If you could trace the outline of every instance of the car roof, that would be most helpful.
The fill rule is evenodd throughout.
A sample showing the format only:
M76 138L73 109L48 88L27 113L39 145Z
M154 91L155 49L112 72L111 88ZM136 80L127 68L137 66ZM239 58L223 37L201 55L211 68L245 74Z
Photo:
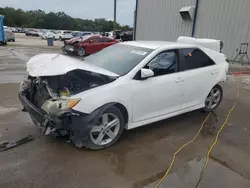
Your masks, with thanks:
M186 44L174 42L162 41L131 41L127 42L124 42L119 44L128 45L139 47L153 49L155 49L163 47L180 48L193 48L198 46L195 44Z
M110 38L105 36L99 35L87 35L91 37L89 38L103 38L112 39Z

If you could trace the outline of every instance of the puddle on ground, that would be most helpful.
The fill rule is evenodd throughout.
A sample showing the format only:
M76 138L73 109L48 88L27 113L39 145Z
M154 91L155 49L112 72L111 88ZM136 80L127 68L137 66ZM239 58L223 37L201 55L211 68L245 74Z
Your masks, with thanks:
M216 128L217 130L216 126L218 121L218 117L216 113L215 112L211 112L211 115L210 116L204 125L203 129L201 131L201 136L204 136L202 137L210 135L214 136L216 133Z
M250 188L250 181L242 177L242 176L231 170L226 166L211 159L210 160L207 167L202 177L202 179L198 187L199 188L223 187L232 188L238 187L243 188ZM205 162L205 158L200 159L202 160L196 159L192 160L187 163L180 169L175 172L170 173L161 183L158 188L193 188L196 184L199 178L201 170ZM133 187L136 188L142 187L147 188L154 188L157 183L164 175L165 171L157 174L153 176L139 182L135 183Z
M242 82L243 84L242 88L243 87L245 89L246 89L250 90L250 79L248 76L247 78L243 78Z

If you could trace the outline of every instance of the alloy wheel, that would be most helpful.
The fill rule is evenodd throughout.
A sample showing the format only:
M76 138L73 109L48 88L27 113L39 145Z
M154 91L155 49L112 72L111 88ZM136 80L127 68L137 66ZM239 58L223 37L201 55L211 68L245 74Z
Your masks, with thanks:
M112 113L104 113L100 118L97 124L97 125L94 126L90 132L90 137L93 143L100 146L106 145L112 142L117 136L119 132L121 125L120 127L120 122L119 117Z
M85 55L85 52L84 47L83 49L82 47L78 49L78 55L81 56L81 57Z
M222 96L221 91L219 88L215 87L210 91L210 92L205 102L205 105L207 109L212 109L216 108L219 104Z

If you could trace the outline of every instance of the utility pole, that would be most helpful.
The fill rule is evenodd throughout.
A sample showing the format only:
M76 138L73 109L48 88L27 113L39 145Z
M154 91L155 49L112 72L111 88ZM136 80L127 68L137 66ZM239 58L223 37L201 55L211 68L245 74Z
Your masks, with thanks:
M117 4L117 0L114 0L114 15L113 28L113 35L115 38L116 34L116 12Z

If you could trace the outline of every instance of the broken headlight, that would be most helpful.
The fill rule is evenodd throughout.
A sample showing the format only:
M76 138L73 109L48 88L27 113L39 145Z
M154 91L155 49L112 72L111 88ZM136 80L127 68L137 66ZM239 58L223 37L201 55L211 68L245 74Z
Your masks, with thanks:
M80 99L62 99L64 100L59 100L58 103L58 107L63 110L67 109L71 109L75 106L80 102Z
M51 99L46 101L45 102L41 108L46 112L49 114L56 116L60 116L62 114L66 112L68 112L75 106L80 102L80 99Z

